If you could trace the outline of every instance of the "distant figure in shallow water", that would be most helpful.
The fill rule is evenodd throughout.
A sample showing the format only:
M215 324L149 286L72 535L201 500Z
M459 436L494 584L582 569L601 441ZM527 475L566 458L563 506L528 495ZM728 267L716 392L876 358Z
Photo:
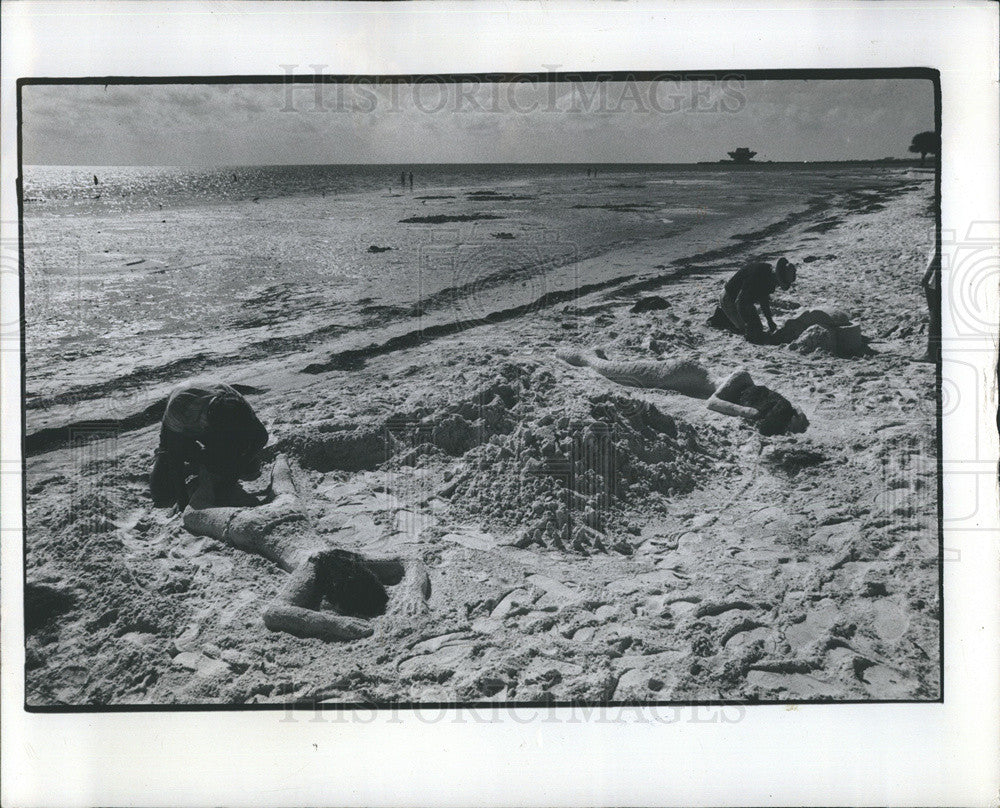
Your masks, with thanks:
M720 384L714 381L706 368L693 360L683 359L664 361L609 361L601 350L588 353L558 350L557 357L572 365L590 367L612 381L628 386L670 390L695 398L707 399L708 408L720 413L743 418L752 422L763 435L771 435L804 432L808 426L808 418L779 393L754 383L749 373L743 370L734 372Z

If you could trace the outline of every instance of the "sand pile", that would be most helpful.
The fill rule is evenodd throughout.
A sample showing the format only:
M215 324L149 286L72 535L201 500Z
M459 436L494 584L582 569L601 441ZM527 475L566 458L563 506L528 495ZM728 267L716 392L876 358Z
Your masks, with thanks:
M626 536L637 529L627 521L626 508L657 494L666 495L691 491L712 460L699 445L695 431L641 399L606 393L566 400L549 371L528 365L504 367L499 378L478 394L479 408L469 412L470 402L436 420L434 444L453 451L471 445L447 489L455 508L493 527L516 531L518 547L537 545L585 553L613 550L628 554L633 549ZM480 416L471 422L466 416Z
M304 465L323 471L441 463L461 459L443 474L446 484L439 493L451 501L454 512L498 531L515 534L518 547L539 546L586 553L613 550L630 554L629 533L639 531L626 517L626 509L653 498L690 492L714 460L702 447L694 428L678 421L642 399L610 393L571 397L550 371L531 363L508 362L492 370L469 397L437 408L423 407L394 414L380 423L365 425L321 424L285 442Z
M814 324L805 329L794 341L789 344L790 349L803 354L810 354L816 352L831 356L836 355L837 347L837 342L835 334L831 329L819 324Z
M513 428L514 411L521 391L530 381L517 381L524 375L531 376L531 370L509 362L501 367L494 377L483 384L470 396L443 407L420 406L394 413L384 420L366 423L355 423L332 420L301 427L293 434L278 441L276 450L295 456L302 466L324 472L334 470L347 471L372 470L386 465L418 465L423 457L459 457L492 434L508 432Z
M862 332L860 325L852 321L846 313L839 309L828 307L799 309L785 321L776 334L777 342L789 345L790 349L806 354L817 352L848 358L870 355L869 340Z

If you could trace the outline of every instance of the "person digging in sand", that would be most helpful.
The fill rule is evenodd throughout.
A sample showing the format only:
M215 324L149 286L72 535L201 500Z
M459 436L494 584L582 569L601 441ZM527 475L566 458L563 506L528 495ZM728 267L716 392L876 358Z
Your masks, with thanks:
M156 507L177 506L182 511L188 502L186 481L189 474L201 467L210 470L217 482L232 487L240 476L252 476L256 470L256 456L268 441L268 432L241 394L228 385L216 382L183 385L171 392L162 420L159 443L150 477L150 491Z
M419 561L397 558L371 558L333 547L311 528L306 510L301 502L286 458L279 454L271 471L270 502L252 507L226 507L224 496L232 489L230 483L205 467L200 471L199 484L183 514L183 525L192 533L211 537L247 552L257 553L291 574L278 597L265 608L263 619L269 630L332 641L358 639L374 633L367 619L384 613L412 618L426 612L431 587L425 567ZM335 611L321 609L324 599ZM392 597L386 591L387 586L393 587Z
M721 384L714 381L705 367L691 360L681 359L666 361L609 361L601 350L588 353L558 350L557 357L572 365L590 367L608 379L627 386L669 390L696 398L707 399L707 408L720 413L743 418L752 422L763 435L772 435L804 432L808 426L808 420L803 412L778 393L764 386L755 384L747 370L734 371Z
M770 308L770 296L778 286L787 291L796 280L796 267L782 256L774 267L765 262L751 262L740 269L726 282L718 306L731 328L745 336L748 341L755 343L766 342L766 338L756 308L758 304L767 321L770 337L777 329Z

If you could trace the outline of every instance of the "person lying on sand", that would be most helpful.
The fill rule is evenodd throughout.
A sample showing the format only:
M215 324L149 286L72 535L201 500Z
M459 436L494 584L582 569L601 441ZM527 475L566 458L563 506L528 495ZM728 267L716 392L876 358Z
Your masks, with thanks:
M696 362L686 359L666 361L609 361L601 350L588 353L557 350L557 356L570 365L591 367L606 378L627 386L670 390L695 398L707 399L708 408L720 413L744 418L752 422L763 435L771 435L804 432L808 426L808 420L803 412L778 393L764 386L756 385L747 371L741 370L734 372L720 384L713 381L707 369Z
M251 475L255 472L256 455L267 443L269 434L243 396L232 387L217 382L184 385L174 390L169 397L162 421L159 445L150 477L150 490L155 505L162 508L177 505L182 511L188 503L186 481L188 474L201 468L209 469L222 484L233 485L240 476Z
M311 527L307 511L300 499L288 460L279 454L271 471L270 502L250 507L231 507L226 497L232 497L228 481L217 477L209 468L200 470L198 486L183 514L183 524L192 534L212 537L247 552L260 554L290 574L279 595L264 609L263 621L270 630L331 641L357 639L371 635L374 629L368 619L383 614L414 619L427 612L430 583L425 566L416 559L367 557L334 547ZM322 608L324 599L333 610Z
M770 308L770 296L779 285L785 290L789 290L796 278L796 267L782 256L774 267L764 262L752 262L741 268L726 282L718 305L734 329L745 336L748 341L756 343L764 341L764 334L756 308L757 304L766 317L770 335L777 330Z
M780 394L764 386L755 384L747 371L741 370L733 373L720 385L707 402L707 406L714 411L744 418L753 422L760 433L766 436L804 432L808 426L808 420L803 412Z

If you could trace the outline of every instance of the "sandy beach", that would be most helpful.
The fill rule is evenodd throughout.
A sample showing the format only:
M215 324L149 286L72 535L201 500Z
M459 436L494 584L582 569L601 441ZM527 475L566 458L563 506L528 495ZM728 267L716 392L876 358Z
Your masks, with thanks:
M940 630L935 365L913 361L926 347L927 314L920 281L934 237L933 174L891 165L802 181L802 194L773 191L747 215L647 204L650 181L610 178L619 210L593 189L520 182L378 197L379 217L347 217L352 204L314 195L66 217L29 207L25 215L27 315L49 326L27 336L26 579L43 593L27 630L28 705L459 702L618 702L938 699ZM238 385L271 432L264 474L246 488L263 493L270 461L287 456L312 529L334 545L364 554L417 557L428 569L432 590L423 615L376 617L371 637L337 644L270 632L260 616L286 577L272 562L185 529L178 514L153 508L146 489L164 397L174 384L200 374ZM746 259L783 256L798 266L798 282L772 299L778 324L800 308L834 307L847 312L871 342L872 354L854 359L755 344L707 325L724 282ZM803 435L769 437L678 392L627 387L557 359L556 351L597 348L615 360L694 358L721 379L740 367L802 408L810 423ZM106 344L60 333L57 293L87 296L107 295L93 311L95 333L112 317L119 328ZM86 243L79 285L62 290L32 271L32 237L65 264ZM237 244L261 263L242 277L216 271ZM576 517L561 513L561 473L586 500ZM340 244L352 232L355 250L323 250L324 238ZM658 309L633 312L637 300L661 296ZM567 517L588 528L562 540ZM162 292L184 288L190 295L169 305ZM732 173L720 201L743 189ZM564 222L547 215L556 196ZM206 291L198 278L223 278Z

